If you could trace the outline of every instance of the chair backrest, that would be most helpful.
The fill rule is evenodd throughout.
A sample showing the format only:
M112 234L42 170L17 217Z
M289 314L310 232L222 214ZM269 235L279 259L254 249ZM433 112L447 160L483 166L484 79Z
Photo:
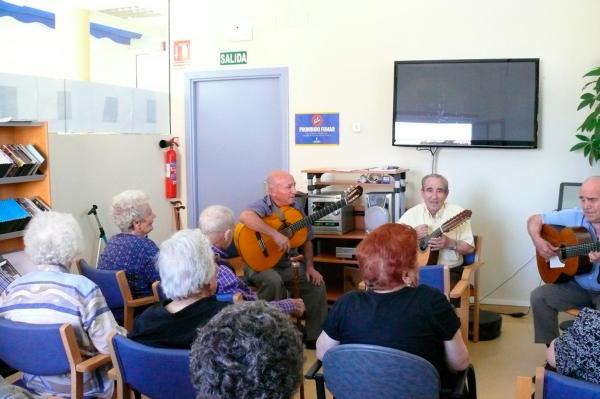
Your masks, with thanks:
M15 369L29 374L46 376L69 373L71 369L60 333L61 324L33 324L16 322L0 317L0 358Z
M449 292L450 287L449 270L447 266L441 265L428 265L419 268L419 285L423 284L429 286L433 288L437 288L441 292L447 296Z
M538 393L543 393L542 398L547 399L575 398L580 399L585 399L600 398L600 385L593 383L565 376L548 370L544 370L542 384L537 384L538 379L536 375L536 398L540 397Z
M327 351L323 359L324 375L326 386L337 399L372 398L418 398L422 399L439 398L440 390L440 380L438 372L433 365L424 359L409 353L395 349L372 345L356 344L347 344L337 346Z
M561 182L559 189L558 203L557 210L567 209L580 206L579 197L579 193L582 183L566 182Z
M138 390L143 394L153 399L190 398L195 398L195 391L191 382L189 370L189 350L156 348L144 345L117 334L111 338L111 354L113 365L117 370L123 383Z
M468 266L480 261L481 243L481 236L474 235L474 241L475 251L470 253L463 256L463 262L462 266Z
M84 259L80 259L77 263L79 273L93 281L100 289L107 302L108 306L114 313L114 309L123 308L124 306L124 300L120 290L116 274L118 273L118 271L112 270L106 270L98 269L89 265Z

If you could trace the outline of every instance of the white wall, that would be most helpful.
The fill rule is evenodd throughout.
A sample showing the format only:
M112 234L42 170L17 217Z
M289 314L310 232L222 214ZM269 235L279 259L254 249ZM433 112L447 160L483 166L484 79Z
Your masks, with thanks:
M584 114L576 112L583 74L600 63L595 40L600 34L597 16L600 12L600 1L582 0L572 3L559 0L461 0L381 1L251 0L191 1L172 0L172 40L191 39L191 62L189 67L172 71L173 132L185 132L183 73L191 71L282 66L290 67L290 122L296 112L339 112L341 133L339 146L298 146L294 145L293 122L289 125L290 145L290 168L302 188L305 180L299 170L318 167L366 167L393 163L409 169L408 201L413 204L419 201L419 179L431 170L431 156L427 153L391 146L393 64L394 60L493 58L540 58L539 150L445 149L440 151L437 171L447 176L451 185L450 200L473 210L473 229L484 238L485 268L482 273L482 294L489 294L523 265L523 271L488 298L487 302L528 305L529 292L540 282L533 258L534 250L526 232L525 221L530 214L555 208L560 181L580 181L590 174L598 174L598 168L589 166L582 156L567 151L575 142L573 135ZM219 51L248 51L248 65L219 67ZM253 27L253 41L237 42L228 40L228 33L236 25ZM362 123L363 133L351 133L352 122Z

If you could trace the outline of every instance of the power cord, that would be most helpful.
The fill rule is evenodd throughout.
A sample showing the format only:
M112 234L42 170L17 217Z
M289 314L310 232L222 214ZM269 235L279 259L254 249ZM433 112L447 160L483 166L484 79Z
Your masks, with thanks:
M432 156L431 167L431 174L436 173L437 167L437 155L441 147L416 147L417 152L418 151L426 151L430 152Z
M490 292L482 297L480 300L480 302L484 300L490 296L502 287L511 280L527 266L535 257L535 254L530 258L523 264L510 276L498 286ZM528 315L530 313L531 307L529 306L526 312L517 312L507 313L497 312L501 314L517 318L521 318ZM541 278L539 284L541 286Z

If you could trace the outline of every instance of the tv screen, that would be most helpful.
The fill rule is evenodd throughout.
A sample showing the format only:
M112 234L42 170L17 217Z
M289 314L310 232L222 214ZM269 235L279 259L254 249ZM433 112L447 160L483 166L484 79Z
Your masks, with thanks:
M487 59L479 60L399 61L395 61L394 95L393 145L421 147L481 147L504 148L537 148L537 124L539 59Z

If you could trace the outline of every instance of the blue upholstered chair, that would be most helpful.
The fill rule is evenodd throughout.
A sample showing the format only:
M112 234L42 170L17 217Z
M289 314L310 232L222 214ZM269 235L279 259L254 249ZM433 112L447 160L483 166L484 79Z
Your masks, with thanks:
M131 340L121 335L113 334L110 338L111 356L117 376L118 398L130 398L132 388L153 399L191 398L195 398L195 391L190 380L189 367L189 350L156 348L144 345Z
M79 259L76 263L79 273L88 278L97 284L106 300L108 305L116 320L120 324L128 331L132 331L136 309L142 309L159 300L155 295L151 296L134 299L133 297L124 271L104 270L90 266L84 259Z
M535 391L535 399L596 399L600 398L600 384L596 384L562 375L552 371L547 370L542 367L536 368ZM517 399L527 399L531 398L532 384L530 377L517 377Z
M231 294L233 293L227 293L221 294L216 295L218 301L230 303L239 302L243 301L243 297L242 297L241 293ZM154 296L158 298L160 302L168 298L165 294L159 281L157 281L152 284L152 289Z
M14 369L30 374L44 376L71 373L71 397L77 399L83 398L83 372L92 372L99 367L110 362L109 355L100 354L88 359L83 360L78 346L73 327L68 324L33 324L14 322L0 317L0 358ZM24 381L18 380L15 384L25 388Z
M308 379L315 379L317 386L317 399L325 399L325 391L324 382L335 398L340 399L386 398L409 399L417 398L422 399L430 399L442 397L463 398L465 393L470 398L476 398L476 388L474 371L471 365L461 375L456 388L453 392L442 392L438 372L432 364L422 358L400 350L372 345L352 344L335 346L327 351L322 362L317 361L304 377ZM323 366L323 375L317 372Z

